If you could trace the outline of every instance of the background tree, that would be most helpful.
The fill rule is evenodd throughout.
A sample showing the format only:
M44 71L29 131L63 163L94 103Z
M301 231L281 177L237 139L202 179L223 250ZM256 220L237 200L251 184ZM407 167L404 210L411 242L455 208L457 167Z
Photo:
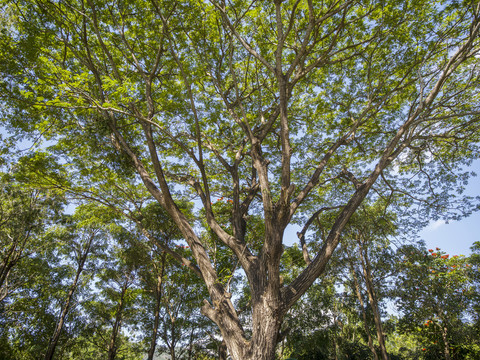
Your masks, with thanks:
M87 329L92 332L98 348L103 352L103 356L110 360L116 359L118 355L127 356L121 352L129 352L130 340L123 330L130 327L130 331L136 330L131 321L135 316L136 306L140 293L138 286L138 268L135 261L131 255L131 237L133 235L120 227L114 234L114 239L117 243L110 247L110 255L104 263L102 271L97 274L95 286L100 293L85 304L85 310L91 320Z
M382 303L387 293L393 270L394 258L390 246L390 239L398 233L397 228L401 221L400 214L395 214L386 210L391 204L382 200L372 205L363 204L352 217L343 232L340 253L334 260L336 270L337 286L345 288L345 295L350 294L358 300L358 307L362 322L365 330L363 334L374 357L388 358L382 322ZM317 241L328 236L328 230L335 219L337 210L333 208L325 208L323 212L318 212L307 222L302 231L298 233L303 249L304 258L310 261L309 251L316 251ZM372 340L370 325L374 325L378 347L378 355ZM308 230L312 233L309 237L304 237ZM405 236L410 228L404 228Z
M62 226L64 200L63 193L53 190L43 190L30 187L24 183L17 181L16 177L22 175L23 170L20 166L5 173L0 172L0 189L1 193L0 208L0 334L2 345L0 349L0 356L23 358L32 358L43 351L43 346L48 343L48 331L53 332L54 318L52 306L61 294L62 288L60 284L65 278L60 264L56 258L55 253L59 240L55 230L57 225ZM5 163L7 168L11 164Z
M422 247L405 246L399 249L399 253L403 255L403 259L398 266L398 276L394 293L396 297L397 306L403 315L401 321L406 328L415 333L423 344L423 348L426 358L443 357L447 360L465 358L476 355L461 350L463 344L467 344L468 332L462 332L469 327L464 325L468 318L472 304L471 300L474 292L469 274L471 266L465 256L451 256L442 252L440 248L426 250Z
M286 316L282 331L283 338L279 348L281 359L293 358L298 359L326 359L337 358L341 353L339 346L341 336L339 324L343 317L338 314L339 305L338 302L339 297L334 288L334 283L332 278L325 278L318 281L310 288L305 297L300 300L289 312Z
M392 214L385 213L384 206L377 204L371 207L365 206L358 210L357 216L353 216L349 225L344 234L356 243L356 250L359 266L363 275L362 281L365 287L369 305L373 316L381 358L385 360L389 358L387 351L381 316L380 296L382 289L388 288L386 278L392 273L392 257L389 253L389 246L388 237L396 234L396 228ZM373 270L370 255L376 255L376 263ZM355 275L355 268L352 274ZM358 291L361 297L361 291Z
M50 340L44 358L50 360L54 358L55 351L63 328L67 320L70 310L78 304L78 293L79 289L84 294L88 292L89 282L95 274L95 266L91 264L99 260L105 247L108 224L112 222L112 214L107 209L89 205L91 206L86 205L77 207L75 213L67 227L59 232L58 237L61 238L61 244L56 245L63 263L69 263L70 267L69 275L70 277L68 290L62 302L55 330ZM85 277L85 270L87 273Z
M50 191L43 191L35 189L26 188L24 184L16 182L11 174L0 173L0 189L1 193L0 216L0 303L4 301L7 296L22 284L25 280L20 271L16 271L26 259L48 246L43 238L49 226L60 219L60 213L63 203L62 198Z
M471 265L470 272L470 276L473 282L473 314L472 314L475 320L476 326L477 331L480 331L480 242L476 241L471 247L472 253L469 260Z

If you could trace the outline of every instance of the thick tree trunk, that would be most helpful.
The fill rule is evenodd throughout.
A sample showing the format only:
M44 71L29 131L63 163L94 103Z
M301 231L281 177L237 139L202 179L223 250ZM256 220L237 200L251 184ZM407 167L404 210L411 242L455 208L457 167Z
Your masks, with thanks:
M245 358L246 359L273 360L275 357L278 333L280 329L281 323L275 316L273 309L269 308L267 303L266 306L259 310L258 321L255 322L257 327L257 332L252 339L252 348ZM263 325L259 324L263 321Z
M228 348L230 357L234 360L271 360L275 359L275 355L278 337L283 317L283 312L279 306L279 302L266 294L264 294L253 306L252 337L246 341L245 337L239 339L235 332L235 329L226 329L223 326L221 329L225 344Z
M202 313L214 321L219 327L230 356L232 360L274 360L278 336L280 328L284 315L284 309L280 305L279 296L273 296L271 290L267 290L260 295L254 291L252 295L252 310L251 337L247 338L238 320L230 310L232 305L229 298L224 299L224 301L214 303L215 307L205 301L205 305L202 308Z
M285 312L285 305L280 292L281 284L279 270L279 262L283 247L281 243L282 230L274 229L266 225L272 237L266 241L270 246L262 251L256 272L249 277L252 291L252 312L251 337L247 338L242 329L235 328L239 323L238 319L228 328L221 318L228 315L226 306L233 306L230 301L222 303L213 319L216 322L221 324L220 329L232 360L275 360L276 349L279 337L279 333ZM266 257L270 261L264 261ZM225 315L222 314L225 308Z
M389 359L385 343L385 338L383 332L383 328L379 309L378 302L373 284L370 264L367 253L363 251L363 247L359 239L359 252L364 274L369 302L372 309L377 335L377 339L379 344L381 356L383 360L387 360Z

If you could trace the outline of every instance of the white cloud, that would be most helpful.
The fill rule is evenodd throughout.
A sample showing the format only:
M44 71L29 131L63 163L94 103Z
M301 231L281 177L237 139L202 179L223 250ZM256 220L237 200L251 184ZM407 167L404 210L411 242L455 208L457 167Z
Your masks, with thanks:
M425 228L425 231L434 231L438 229L440 227L446 224L445 220L438 220L434 221L430 221L429 225Z

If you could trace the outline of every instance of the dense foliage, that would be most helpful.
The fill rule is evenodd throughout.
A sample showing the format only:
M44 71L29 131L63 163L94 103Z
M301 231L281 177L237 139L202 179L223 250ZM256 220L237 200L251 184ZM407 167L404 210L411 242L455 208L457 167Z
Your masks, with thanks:
M410 235L433 218L457 219L478 209L478 199L462 194L470 176L468 167L479 154L480 86L480 3L472 1L380 0L345 1L279 0L272 1L162 0L0 0L0 120L9 134L1 148L3 171L13 184L2 183L1 234L3 243L0 294L6 352L35 357L136 358L145 350L151 360L158 342L171 357L229 356L233 360L273 360L281 343L284 356L325 356L388 357L388 325L398 331L424 320L439 330L407 341L442 341L441 353L447 360L476 349L458 347L449 328L473 324L476 315L453 317L450 306L475 298L473 290L462 296L448 287L476 277L460 269L462 260L433 257L420 248L415 251L427 256L399 261L389 242L392 236ZM423 314L404 313L409 322L382 324L382 299L392 295L403 308L421 304ZM317 314L301 336L292 335L302 308ZM409 297L411 285L437 287L429 299ZM386 279L392 273L399 274L404 293L389 294ZM290 224L299 224L298 238L286 235ZM298 343L308 344L315 354L298 353ZM12 149L23 142L29 149L19 153ZM311 302L324 305L328 310L310 309ZM18 256L12 266L10 253ZM443 309L428 309L427 303Z

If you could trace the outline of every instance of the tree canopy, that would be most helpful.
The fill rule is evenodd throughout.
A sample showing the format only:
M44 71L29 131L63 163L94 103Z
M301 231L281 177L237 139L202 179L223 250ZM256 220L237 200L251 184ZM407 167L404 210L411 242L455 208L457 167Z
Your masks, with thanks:
M453 217L469 214L476 206L472 199L460 195L469 175L464 169L479 152L479 109L480 4L469 1L322 1L172 1L16 0L2 2L4 13L1 19L2 119L10 131L22 138L48 140L42 151L22 158L40 186L61 188L78 199L96 200L133 220L148 238L156 236L142 225L143 213L155 201L167 212L190 249L189 253L176 252L175 242L160 242L162 248L201 278L209 292L201 311L218 326L232 359L273 359L284 315L324 271L351 217L362 204L373 203L398 209L398 221L440 216ZM298 240L284 238L285 227L294 222L307 228L319 213L333 212L322 238L316 238L316 250L295 277L285 284L280 273L284 244ZM246 323L238 314L227 282L221 277L226 263L230 270L243 269L251 296L251 315ZM229 261L216 261L220 251ZM407 217L401 211L409 206Z

